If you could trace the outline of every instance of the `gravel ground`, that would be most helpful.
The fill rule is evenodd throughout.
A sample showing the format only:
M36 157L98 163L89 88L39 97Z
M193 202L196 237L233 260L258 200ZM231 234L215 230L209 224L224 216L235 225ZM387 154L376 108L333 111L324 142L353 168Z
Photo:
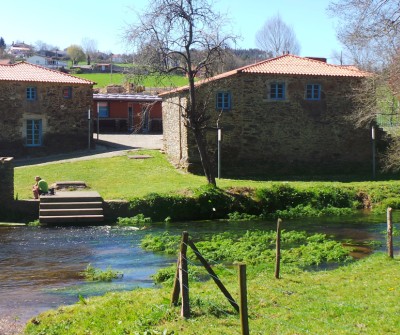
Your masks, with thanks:
M25 325L24 323L11 317L7 316L1 316L0 319L0 335L15 335L22 334L23 328L24 330Z

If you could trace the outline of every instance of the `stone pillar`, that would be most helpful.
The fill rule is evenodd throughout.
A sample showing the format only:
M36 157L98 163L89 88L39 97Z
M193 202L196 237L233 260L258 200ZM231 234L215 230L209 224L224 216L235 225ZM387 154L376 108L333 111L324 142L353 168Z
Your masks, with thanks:
M14 199L14 170L13 157L0 157L0 204L11 203Z

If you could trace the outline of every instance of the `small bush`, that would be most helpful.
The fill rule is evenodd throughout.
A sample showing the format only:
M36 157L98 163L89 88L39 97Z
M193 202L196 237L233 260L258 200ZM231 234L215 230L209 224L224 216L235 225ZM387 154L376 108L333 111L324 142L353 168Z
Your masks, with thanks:
M113 280L114 279L118 279L123 277L123 273L121 272L112 270L109 266L106 270L102 270L94 267L90 264L88 264L88 265L84 272L81 273L87 281L100 281L109 282Z
M27 224L28 226L37 227L41 225L39 220L37 219L38 220L31 221Z
M121 218L123 217L118 217L117 221L117 225L122 226L143 226L147 224L152 223L152 221L150 217L146 217L142 214L139 214L133 217L129 217Z
M153 235L149 234L144 237L141 242L141 246L144 250L156 252L163 252L167 254L171 254L172 255L178 253L179 245L181 240L181 236L173 236L166 232L162 233L164 234L158 235Z
M241 213L234 211L236 212L230 213L228 213L228 220L231 221L248 221L259 220L260 218L260 216L251 214Z

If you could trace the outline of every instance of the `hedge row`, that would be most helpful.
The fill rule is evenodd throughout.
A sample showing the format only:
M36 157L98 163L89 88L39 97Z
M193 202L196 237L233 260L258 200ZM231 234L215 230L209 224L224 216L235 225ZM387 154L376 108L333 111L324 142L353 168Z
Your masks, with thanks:
M226 219L230 213L244 213L259 216L263 218L272 218L278 216L314 216L322 213L326 214L326 208L352 210L362 207L362 201L353 191L337 187L311 188L305 190L299 189L287 184L277 184L270 187L257 190L247 189L237 189L225 190L210 186L204 186L194 191L190 196L184 195L163 195L152 193L143 198L134 199L127 204L124 211L115 204L111 206L114 213L118 213L118 216L134 216L140 213L156 222L163 221L168 218L173 221L218 219ZM336 215L339 211L331 211Z

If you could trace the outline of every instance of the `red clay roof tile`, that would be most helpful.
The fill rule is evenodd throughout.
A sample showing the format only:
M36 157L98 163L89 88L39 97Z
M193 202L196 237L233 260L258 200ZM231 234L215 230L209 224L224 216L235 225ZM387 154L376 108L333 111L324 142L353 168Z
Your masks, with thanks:
M79 84L94 85L95 83L91 81L73 76L65 73L53 70L37 65L23 62L19 62L11 65L6 65L0 64L0 81L16 81L33 82L52 83L75 84Z
M323 61L289 54L286 54L275 58L269 59L253 64L249 65L202 80L195 83L196 87L208 82L232 76L236 74L243 73L279 75L308 76L321 76L344 77L367 77L371 75L370 73L362 71L353 66L344 66L329 64ZM161 97L175 92L185 91L189 88L186 86L159 94Z
M363 77L368 76L368 74L354 67L334 65L314 59L287 54L281 56L263 61L250 65L238 69L238 72L250 73L271 74L299 75L326 76L353 77Z

